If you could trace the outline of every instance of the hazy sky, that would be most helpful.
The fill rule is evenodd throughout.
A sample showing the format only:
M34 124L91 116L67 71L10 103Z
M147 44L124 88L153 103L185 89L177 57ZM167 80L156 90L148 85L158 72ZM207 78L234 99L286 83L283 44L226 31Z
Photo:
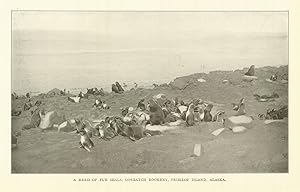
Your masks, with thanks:
M228 32L257 33L264 32L287 33L287 28L288 22L287 18L288 14L287 12L26 12L18 11L13 13L13 30L51 30L63 31L67 30L82 31L88 31L101 33L120 34L131 34L138 33L156 31L170 32L174 31L187 32L191 31L196 32L198 31L211 33Z
M150 82L161 83L165 79L169 80L179 76L200 72L216 70L231 70L246 67L253 64L258 67L269 65L269 66L288 65L288 40L287 35L288 27L288 12L282 12L40 12L19 11L13 12L12 25L13 32L12 51L13 89L19 92L39 90L46 91L54 87L63 88L99 86L108 86L117 79L122 82Z

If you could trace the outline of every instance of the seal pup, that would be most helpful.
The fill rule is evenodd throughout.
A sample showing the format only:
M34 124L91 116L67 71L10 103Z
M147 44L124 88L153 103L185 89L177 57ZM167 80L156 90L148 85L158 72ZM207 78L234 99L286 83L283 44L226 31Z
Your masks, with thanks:
M102 101L101 107L103 108L101 109L110 109L110 105L109 107L105 102L106 101Z
M237 115L236 113L237 116L246 114L245 108L245 104L243 99L243 102L240 103L237 111Z
M119 91L116 85L114 84L112 84L112 91L116 93L119 93Z
M159 85L155 83L151 84L155 87L153 88L159 87Z
M37 100L34 105L35 106L39 107L42 103L42 101L38 100Z
M78 97L83 98L84 98L84 94L80 91L79 95L78 96Z
M255 70L254 71L255 66L253 65L251 65L249 69L245 74L245 75L250 76L254 76Z
M115 83L117 87L119 92L124 92L124 90L120 84L118 83L120 82L115 82Z
M23 111L19 110L12 109L11 114L11 116L19 116L22 112Z
M17 146L17 137L13 134L11 134L11 142L12 148L16 148Z
M23 108L25 112L26 111L29 110L32 106L33 108L33 106L30 99L29 100L29 101L25 103Z
M205 107L204 112L204 119L203 117L204 122L208 122L212 121L212 117L211 112L210 114L212 107L213 109L213 105L211 104L209 104Z
M146 100L142 99L138 102L137 108L142 110L142 111L146 110L146 107L144 103L144 101Z
M235 104L237 103L232 103L232 107L234 111L238 111L240 104L244 102L244 98L241 98L239 102L240 103Z
M80 148L83 148L89 152L90 152L93 147L94 147L94 144L87 134L85 130L82 130L78 133L80 133L80 138L81 136L80 140L79 145L80 143Z
M101 106L103 102L102 101L101 99L97 100L99 99L96 99L94 105L92 106L96 107L96 108Z
M150 99L149 102L150 117L150 121L151 125L159 125L163 123L164 123L164 113L161 107L152 99Z
M193 126L194 124L195 119L194 112L194 108L195 108L193 103L191 103L188 108L187 112L186 113L186 120L187 126Z
M77 96L75 97L70 97L66 98L68 99L68 101L75 103L79 103L81 98L82 97Z
M224 118L225 111L217 111L217 112L214 116L212 120L214 122L218 122L223 120Z
M270 79L272 81L276 81L278 78L277 74L278 76L278 72L277 72L271 76Z
M88 136L88 137L92 138L90 137L94 137L92 136L95 135L96 131L94 127L93 128L89 121L85 120L85 121L82 119L75 119L76 129L77 130L76 133L80 133L80 131L84 130Z

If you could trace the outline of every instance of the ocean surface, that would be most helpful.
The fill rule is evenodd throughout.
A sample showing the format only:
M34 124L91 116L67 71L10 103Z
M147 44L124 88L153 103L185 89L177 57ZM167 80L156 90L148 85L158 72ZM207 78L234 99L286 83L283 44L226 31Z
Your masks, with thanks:
M253 64L257 67L288 65L288 37L281 34L264 33L260 34L244 34L200 35L196 38L183 35L179 38L163 37L163 41L159 39L146 40L142 38L118 37L100 37L93 34L68 32L26 31L12 31L12 91L18 94L47 92L53 88L66 89L73 93L77 93L81 90L85 91L89 87L103 88L107 91L111 91L111 84L117 81L128 85L128 89L134 86L134 81L141 87L151 87L153 83L167 83L178 77L201 72L207 72L217 70L231 70L242 69Z

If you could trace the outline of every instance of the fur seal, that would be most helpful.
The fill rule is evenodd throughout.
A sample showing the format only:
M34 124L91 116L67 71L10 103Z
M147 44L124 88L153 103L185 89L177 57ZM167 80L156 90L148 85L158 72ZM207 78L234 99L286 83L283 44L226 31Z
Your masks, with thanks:
M102 101L101 106L102 109L110 109L110 106L107 106L109 105L104 102L106 101Z
M29 100L29 101L25 103L23 108L25 112L26 111L29 110L32 106L33 108L33 106L30 99Z
M26 93L26 97L29 98L30 98L30 93Z
M204 119L205 113L204 112L204 108L203 107L199 107L199 113L198 111L200 120L201 121L205 120Z
M276 73L270 77L271 82L272 81L276 81L278 78L277 74L278 76L278 72Z
M17 146L17 137L15 135L11 134L11 140L12 148L18 147Z
M72 102L75 103L79 103L81 98L82 97L77 96L75 97L70 97L66 98L69 99L67 100Z
M112 84L112 91L116 93L119 93L119 91L116 85L114 84Z
M91 124L88 120L79 119L75 119L76 129L77 129L77 133L80 133L80 131L84 130L88 136L89 138L90 136L90 138L94 136L97 131Z
M99 99L96 99L94 105L92 106L96 107L96 108L101 106L103 102L102 101L101 99L97 100Z
M108 121L110 122L107 122L103 121L99 123L101 124L96 125L95 129L100 131L99 132L100 138L107 141L112 139L113 138L118 135L114 128L113 126L112 128L112 120Z
M242 115L246 114L245 107L245 103L244 102L240 104L237 112L237 115Z
M66 121L65 117L64 115L60 115L55 111L51 111L46 113L44 110L42 110L38 112L41 119L39 126L39 128L43 130L50 129L54 127L54 125L58 125Z
M235 115L242 115L246 114L245 109L245 102L244 104L245 99L243 98L241 99L240 100L238 104L232 103L233 109L235 111L237 111L237 114Z
M146 110L146 107L144 103L144 99L141 99L138 103L138 104L137 108L142 110L142 111Z
M115 82L116 86L117 86L118 90L120 93L123 92L124 92L124 90L120 84L118 83L120 82Z
M194 116L194 108L195 108L193 103L191 103L188 108L187 112L186 113L186 120L187 126L193 126L194 124L195 117Z
M279 95L276 93L274 92L270 95L261 95L255 94L253 95L257 101L262 102L266 102L273 101L276 99L274 98L279 98Z
M138 86L138 85L135 81L134 83L134 87L137 88Z
M199 114L200 110L200 106L195 106L194 111L194 115L195 121L201 122L199 121L201 121L200 116L200 112Z
M254 76L255 70L254 71L255 66L253 65L251 65L249 69L245 74L245 75L250 76Z
M84 98L84 94L80 91L80 94L79 92L78 97L83 98Z
M214 116L212 120L214 122L218 122L223 120L221 119L225 119L224 118L225 111L217 111L217 112Z
M212 104L208 104L204 110L204 119L203 117L204 122L208 122L212 121L212 117L211 112L210 114L212 107L213 109L213 105Z
M34 105L38 107L42 104L42 101L38 100L37 100Z
M238 111L240 104L244 102L244 98L241 98L239 102L240 103L235 104L237 103L232 103L232 107L234 111Z
M161 107L152 99L150 99L149 102L150 117L150 121L151 125L159 125L163 123L164 123L164 113Z
M18 116L23 112L21 110L17 110L13 109L11 112L11 116Z
M80 148L83 148L89 152L91 151L91 150L94 146L94 144L87 134L85 130L82 130L79 132L81 137L80 140L79 145L80 143Z

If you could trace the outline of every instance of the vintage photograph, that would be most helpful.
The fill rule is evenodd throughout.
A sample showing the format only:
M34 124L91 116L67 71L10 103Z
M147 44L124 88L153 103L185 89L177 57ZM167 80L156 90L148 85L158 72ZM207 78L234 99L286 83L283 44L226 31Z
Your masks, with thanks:
M118 173L122 174L141 173L289 173L288 117L289 12L285 11L77 11L42 11L16 10L11 12L11 173Z

